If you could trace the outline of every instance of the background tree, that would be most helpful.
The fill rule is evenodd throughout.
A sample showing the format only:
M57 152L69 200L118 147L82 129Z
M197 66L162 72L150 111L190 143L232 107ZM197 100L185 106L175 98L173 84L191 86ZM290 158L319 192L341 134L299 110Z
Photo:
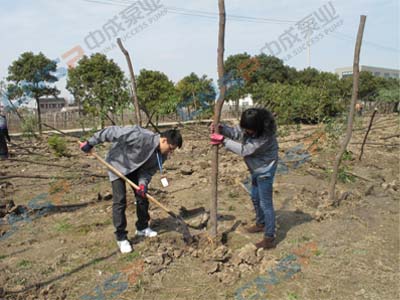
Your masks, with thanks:
M380 78L375 76L370 72L366 71L361 71L360 73L359 90L359 99L363 100L364 101L375 101L378 91L378 87L380 80Z
M113 60L108 60L106 56L97 52L89 57L85 56L80 60L76 68L69 70L67 80L67 89L78 99L83 103L84 111L96 116L100 116L101 128L104 128L105 122L109 112L113 112L120 111L129 104L129 93L127 87L127 82L121 69Z
M193 72L191 74L185 77L177 83L176 87L180 100L180 107L188 107L189 118L193 117L190 112L190 108L192 107L195 115L197 115L205 110L210 109L215 101L216 93L213 84L213 80L208 78L205 74L201 78Z
M385 106L388 106L387 112L399 112L400 94L400 81L397 79L387 79L384 84L378 89L376 99L377 97L378 101L383 102Z
M293 85L297 85L309 87L325 91L323 93L328 95L331 99L329 101L331 109L325 111L324 116L334 116L335 112L338 110L342 111L346 105L346 101L343 100L348 98L345 98L342 93L342 85L337 74L332 73L328 72L322 72L314 68L308 68L296 72L296 75L294 79L291 83Z
M325 117L334 116L342 110L336 98L332 98L328 90L319 88L311 87L304 85L292 85L280 83L275 83L261 82L256 84L252 88L252 96L255 103L272 111L278 115L278 121L282 124L303 122L301 123L316 123L323 120Z
M251 57L247 52L240 54L232 55L227 58L224 63L225 71L224 81L226 82L227 87L226 98L235 102L235 110L238 117L239 115L239 100L245 97L246 94L248 94L248 85L251 73L255 71L259 67L254 59L253 61Z
M41 52L36 55L31 52L25 52L15 61L9 66L7 80L12 83L9 87L9 91L12 91L12 97L20 97L24 95L29 98L33 98L36 99L38 127L40 134L42 131L40 104L39 102L41 97L48 96L52 96L56 97L60 92L57 88L52 85L59 79L54 75L57 68L57 63L49 59Z
M168 76L159 71L155 71L142 69L137 79L137 94L141 107L148 115L150 120L155 115L157 119L161 115L171 112L172 107L176 107L178 99L176 96L176 91L173 82L169 80Z
M292 80L293 74L293 70L289 67L284 65L283 61L278 58L273 56L269 56L265 54L261 54L254 57L254 63L257 67L254 71L249 74L249 84L266 81L266 82L277 83L288 83Z
M372 103L375 106L383 102L387 103L387 91L393 90L392 96L396 94L395 90L399 88L399 80L394 78L386 78L374 76L371 72L365 71L361 71L359 80L359 100L361 100L368 104L369 107ZM343 97L348 102L351 97L352 85L353 80L353 76L348 76L343 78L342 78L340 83ZM392 106L395 107L395 104ZM395 101L391 102L395 103Z

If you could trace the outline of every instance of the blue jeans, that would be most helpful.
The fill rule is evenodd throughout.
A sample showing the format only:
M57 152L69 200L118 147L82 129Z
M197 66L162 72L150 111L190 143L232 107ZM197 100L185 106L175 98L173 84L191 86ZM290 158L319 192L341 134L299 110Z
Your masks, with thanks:
M264 173L251 175L252 179L252 185L251 196L254 207L256 214L256 224L265 224L265 231L264 233L266 237L275 237L275 213L273 205L273 183L277 164L275 164L270 170Z

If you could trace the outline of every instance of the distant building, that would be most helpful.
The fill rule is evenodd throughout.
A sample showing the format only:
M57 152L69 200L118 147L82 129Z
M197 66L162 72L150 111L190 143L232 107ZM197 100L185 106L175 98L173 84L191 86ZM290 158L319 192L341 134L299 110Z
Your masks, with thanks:
M252 95L248 95L243 98L239 99L239 108L242 110L246 109L253 106L253 100L251 96ZM231 100L227 100L229 101L226 101L223 107L223 110L235 110L236 106L236 101Z
M360 68L360 72L363 71L367 71L378 77L391 78L400 78L400 70L396 69L381 68L379 67L365 66L361 65ZM348 77L353 75L353 67L342 67L344 68L339 68L335 69L335 73L338 74L340 79L343 78Z
M82 110L82 108L80 108L77 106L66 106L62 108L61 111L62 112L79 112L77 111Z
M50 97L48 98L43 98L39 99L40 109L42 113L49 112L59 111L66 106L66 101L64 98L60 98Z

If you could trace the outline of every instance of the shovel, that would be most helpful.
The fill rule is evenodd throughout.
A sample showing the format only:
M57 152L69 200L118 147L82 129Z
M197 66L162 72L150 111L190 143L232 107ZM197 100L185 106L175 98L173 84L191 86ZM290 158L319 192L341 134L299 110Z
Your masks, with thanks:
M185 243L189 244L192 243L193 239L189 231L188 225L185 223L181 216L177 215L162 204L150 195L146 193L146 198L166 212L172 217L176 219L178 225L181 229ZM94 152L90 152L90 154L96 158L98 160L111 171L116 175L123 179L124 180L132 187L136 190L140 188L130 180L119 171L107 162L96 153Z

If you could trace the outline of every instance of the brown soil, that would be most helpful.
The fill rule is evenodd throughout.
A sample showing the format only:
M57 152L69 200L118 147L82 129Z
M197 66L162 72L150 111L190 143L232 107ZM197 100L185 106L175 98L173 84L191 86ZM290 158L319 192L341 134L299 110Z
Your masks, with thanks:
M120 254L114 240L111 218L111 190L104 168L92 157L85 156L79 151L75 139L67 138L70 157L57 158L47 145L46 136L40 141L15 137L10 148L12 159L0 162L0 213L0 299L78 299L82 300L135 299L349 299L399 299L399 137L385 138L398 134L398 116L380 116L375 122L364 151L363 159L359 162L360 144L350 144L351 157L342 163L347 166L347 176L342 173L344 179L355 180L337 185L339 203L334 206L327 206L327 188L335 151L328 143L328 139L319 126L305 126L292 128L289 135L280 138L281 157L289 168L275 177L274 200L277 217L277 248L268 251L256 250L252 244L262 239L262 233L248 234L244 229L255 221L251 202L242 184L248 175L245 165L240 158L221 149L220 162L218 217L218 238L213 240L207 233L208 208L210 203L210 152L206 126L192 126L183 128L184 146L164 166L171 186L162 189L159 174L153 178L149 193L176 213L181 212L190 225L196 241L190 245L185 244L175 221L155 205L151 205L152 226L160 233L156 239L134 238L135 209L133 196L130 192L127 212L129 232L135 251L127 255ZM369 118L365 117L357 126L364 129L354 131L351 143L361 143ZM307 149L312 158L305 163L300 156ZM103 156L110 145L95 147ZM303 150L288 151L303 143Z

